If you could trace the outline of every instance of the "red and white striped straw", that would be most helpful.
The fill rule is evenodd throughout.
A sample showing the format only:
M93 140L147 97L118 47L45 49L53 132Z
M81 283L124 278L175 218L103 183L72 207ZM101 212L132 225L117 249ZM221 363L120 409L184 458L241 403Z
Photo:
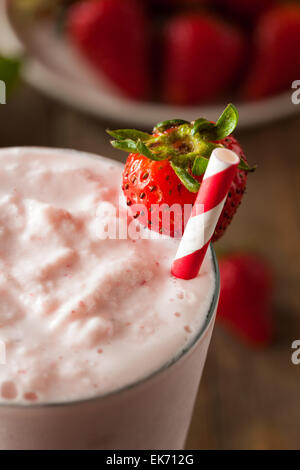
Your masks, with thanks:
M189 279L195 278L198 274L225 202L230 186L235 175L240 161L239 157L232 151L224 148L217 148L212 153L197 196L190 219L188 221L175 258L173 262L171 272L176 278Z

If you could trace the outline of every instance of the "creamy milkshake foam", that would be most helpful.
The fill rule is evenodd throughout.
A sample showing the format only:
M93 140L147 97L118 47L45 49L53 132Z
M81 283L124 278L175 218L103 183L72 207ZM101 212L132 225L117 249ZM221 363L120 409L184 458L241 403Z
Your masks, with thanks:
M0 365L0 402L10 404L70 401L104 394L121 388L145 377L162 367L187 347L204 324L212 300L215 284L210 251L207 256L198 278L188 281L176 279L170 275L170 266L179 242L173 239L105 240L99 237L99 207L118 208L120 198L122 165L107 159L96 158L70 151L25 148L21 149L2 149L0 153L0 339L6 346L6 365ZM107 211L105 224L109 224L112 211ZM126 217L122 211L117 216Z

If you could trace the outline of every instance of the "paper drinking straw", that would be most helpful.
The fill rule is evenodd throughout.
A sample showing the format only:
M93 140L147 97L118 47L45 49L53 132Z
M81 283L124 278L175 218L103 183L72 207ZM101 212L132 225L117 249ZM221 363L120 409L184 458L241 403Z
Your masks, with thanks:
M217 148L212 153L205 173L189 220L187 224L175 258L173 262L171 272L176 278L189 279L195 278L198 274L225 202L230 186L235 175L240 161L239 157L232 151L224 148Z

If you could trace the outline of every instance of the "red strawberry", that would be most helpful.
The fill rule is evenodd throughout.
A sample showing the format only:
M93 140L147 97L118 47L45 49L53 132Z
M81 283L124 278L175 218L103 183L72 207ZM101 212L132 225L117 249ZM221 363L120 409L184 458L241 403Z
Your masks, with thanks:
M274 329L274 322L271 305L272 291L272 274L270 269L266 262L256 255L240 253L232 255L220 260L221 288L217 319L227 326L240 337L253 345L260 346L269 344L273 337Z
M247 80L243 90L243 97L248 100L256 100L274 94L291 87L291 83L300 75L300 62L299 58L300 44L300 4L289 4L285 6L279 6L271 10L262 17L258 23L254 36L256 44L256 56Z
M244 37L240 31L216 18L205 14L189 14L177 16L169 20L165 27L164 48L164 97L167 102L183 105L188 104L195 104L215 99L232 85L244 61L245 46Z
M149 97L150 84L149 61L149 39L148 22L140 0L89 0L76 3L69 10L67 26L69 36L72 42L95 69L112 81L115 85L127 95L135 99L145 99Z
M132 130L108 131L116 140L111 143L117 148L127 151L135 151L129 155L125 167L123 177L123 189L128 205L132 207L134 217L138 217L139 222L145 226L155 231L177 237L182 235L186 220L178 219L178 214L182 212L185 204L192 205L195 201L210 154L217 145L221 145L234 151L241 157L241 164L234 179L223 210L219 220L213 237L214 241L223 235L241 201L246 185L248 166L245 156L237 140L229 134L235 128L237 121L237 110L230 104L216 124L211 123L202 118L194 123L179 120L167 121L158 125L152 135ZM170 216L170 225L167 219L164 224L162 213L163 209L162 204L168 205L167 211ZM176 203L178 212L168 209ZM133 206L137 204L143 204L143 209Z

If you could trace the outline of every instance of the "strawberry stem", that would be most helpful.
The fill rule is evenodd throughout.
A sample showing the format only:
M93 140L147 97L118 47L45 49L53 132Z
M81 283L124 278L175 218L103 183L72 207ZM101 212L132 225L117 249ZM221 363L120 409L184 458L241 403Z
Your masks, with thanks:
M189 173L184 169L179 167L172 162L171 161L171 166L175 173L187 189L191 192L197 193L199 190L200 186L199 182L192 177L190 173Z

